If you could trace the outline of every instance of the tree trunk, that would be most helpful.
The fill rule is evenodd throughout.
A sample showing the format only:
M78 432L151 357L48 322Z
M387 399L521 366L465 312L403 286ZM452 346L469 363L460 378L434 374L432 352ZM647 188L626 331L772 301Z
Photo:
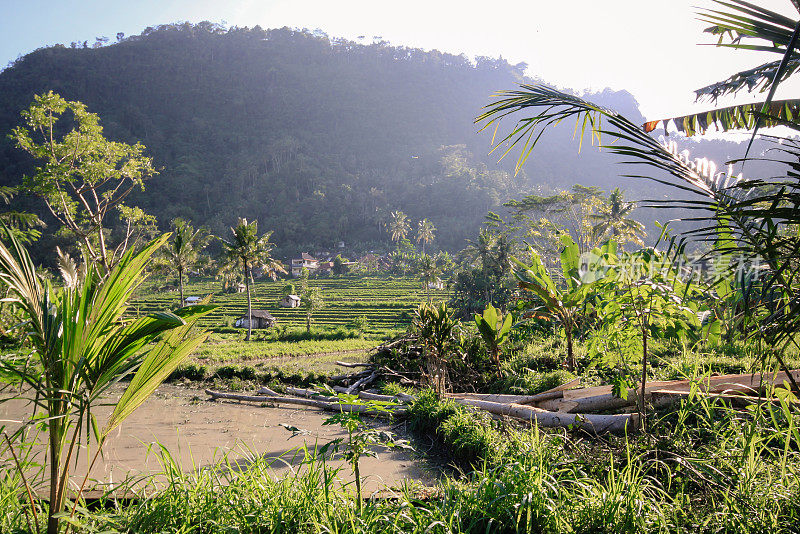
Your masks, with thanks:
M59 468L61 457L60 441L57 437L57 433L58 421L52 421L49 438L50 444L50 493L47 532L49 534L59 534L59 518L54 516L62 511L63 505L62 499L59 498Z
M642 341L643 357L642 364L641 387L638 402L642 431L647 432L647 426L645 404L646 383L648 360L647 337L647 324L645 323L642 328Z
M306 317L306 321L307 333L310 334L311 332L311 311L307 309Z
M181 307L185 306L184 290L183 283L182 273L182 269L178 268L179 282L180 304Z
M107 275L111 267L108 263L105 244L105 239L103 233L103 228L101 224L98 229L99 242L99 246L101 257L101 261L106 271Z
M576 365L575 362L573 350L572 325L566 322L564 326L567 340L567 367L569 372L574 373Z
M252 306L251 297L250 282L247 262L243 260L244 268L244 273L247 295L248 310L247 321L247 330L246 341L250 341L251 337L252 323Z

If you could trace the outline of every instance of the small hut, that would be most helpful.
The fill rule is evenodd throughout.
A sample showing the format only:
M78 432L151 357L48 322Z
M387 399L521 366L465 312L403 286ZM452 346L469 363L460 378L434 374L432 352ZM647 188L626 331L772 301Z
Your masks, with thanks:
M264 310L252 310L249 320L246 314L241 316L236 320L235 325L238 328L244 328L263 329L272 327L275 324L276 320L270 313Z
M301 299L298 295L290 294L284 296L279 303L280 306L286 308L295 308L300 306L301 302Z

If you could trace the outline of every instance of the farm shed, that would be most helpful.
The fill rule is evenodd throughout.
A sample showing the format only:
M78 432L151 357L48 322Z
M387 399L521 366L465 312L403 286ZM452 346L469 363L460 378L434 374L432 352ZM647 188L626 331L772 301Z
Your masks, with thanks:
M291 295L286 295L280 300L279 305L286 308L295 308L300 306L301 299L298 295L290 294Z
M235 327L242 328L270 328L275 324L276 320L270 313L264 310L252 310L249 320L246 314L238 318L235 323Z

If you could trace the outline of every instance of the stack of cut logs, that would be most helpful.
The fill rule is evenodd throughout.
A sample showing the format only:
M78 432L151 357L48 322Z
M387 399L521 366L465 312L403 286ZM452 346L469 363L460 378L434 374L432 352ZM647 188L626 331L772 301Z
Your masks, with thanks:
M451 393L446 395L457 403L486 411L494 415L537 424L543 427L568 427L585 429L595 433L618 432L639 428L638 414L634 412L640 390L630 389L626 398L614 395L611 386L579 388L579 378L572 381L547 391L533 395L484 394L472 393ZM775 386L781 386L790 381L785 371L771 374L737 374L706 377L696 380L651 381L645 387L645 400L648 405L659 407L667 406L688 397L693 390L695 395L722 401L737 407L758 402L778 402L773 398L763 397ZM286 387L286 396L264 387L254 395L243 395L205 390L212 398L265 403L305 405L334 411L351 411L376 415L384 414L361 404L348 404L340 398L328 396L315 390ZM379 377L404 378L386 367L378 367L371 364L336 362L340 366L364 368L359 372L331 377L331 382L341 384L332 388L335 392L355 395L366 400L390 401L397 404L390 410L397 415L406 411L403 405L414 401L414 396L401 394L395 396L383 395L366 389ZM795 381L800 380L800 369L790 372Z

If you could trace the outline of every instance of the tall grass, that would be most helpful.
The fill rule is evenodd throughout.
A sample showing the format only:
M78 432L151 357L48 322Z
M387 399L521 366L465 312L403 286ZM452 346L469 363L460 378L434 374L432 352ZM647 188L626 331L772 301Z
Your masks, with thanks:
M254 452L241 457L226 457L214 467L181 472L166 450L161 449L162 472L147 480L139 501L129 505L109 498L98 511L79 507L80 531L232 533L291 532L357 533L658 532L800 532L800 417L786 404L737 410L703 397L689 397L678 408L654 416L650 435L612 436L600 439L576 432L553 432L505 425L424 391L411 409L409 422L420 436L430 436L457 461L454 472L428 491L409 485L395 489L391 498L366 500L359 514L351 475L331 468L323 457L303 448L297 452L303 460L290 474L277 478L273 469L276 460L263 458ZM27 532L21 486L8 461L0 466L0 526L3 532Z

